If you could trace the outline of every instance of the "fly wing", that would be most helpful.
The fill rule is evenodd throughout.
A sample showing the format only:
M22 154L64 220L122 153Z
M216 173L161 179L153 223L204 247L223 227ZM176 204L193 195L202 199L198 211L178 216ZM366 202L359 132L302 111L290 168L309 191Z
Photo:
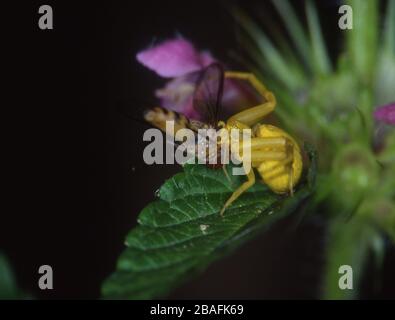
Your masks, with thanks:
M201 115L202 121L213 127L217 126L223 91L224 81L224 71L222 66L218 63L212 63L203 70L197 82L193 99L193 106L196 112Z

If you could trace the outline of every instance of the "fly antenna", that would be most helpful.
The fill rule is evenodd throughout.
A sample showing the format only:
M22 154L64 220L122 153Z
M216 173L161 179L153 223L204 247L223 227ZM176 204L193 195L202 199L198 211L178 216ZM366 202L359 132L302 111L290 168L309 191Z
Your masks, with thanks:
M131 99L127 102L123 100L117 100L116 105L115 103L116 111L116 112L129 119L135 122L137 122L146 126L151 127L151 125L144 120L142 116L144 113L143 108L140 106L145 105L154 105L151 103L141 103L141 101L133 100L135 99ZM134 114L137 114L137 116L132 114L132 110Z

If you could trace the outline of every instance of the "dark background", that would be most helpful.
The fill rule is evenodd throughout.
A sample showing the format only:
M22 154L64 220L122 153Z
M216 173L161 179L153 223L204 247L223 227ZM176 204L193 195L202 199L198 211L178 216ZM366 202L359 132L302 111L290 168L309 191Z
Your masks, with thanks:
M7 196L4 202L7 208L1 215L0 249L9 257L21 287L39 298L99 298L101 282L114 270L116 260L122 250L125 235L135 225L138 212L151 201L164 180L180 170L178 166L146 166L142 158L143 147L142 136L145 126L129 119L119 112L119 108L136 117L153 97L153 90L161 86L164 82L135 61L135 54L155 41L167 39L179 32L201 49L209 49L216 57L232 66L238 67L228 54L230 49L238 50L235 26L221 1L145 1L105 1L82 5L71 1L22 2L4 10L5 35L3 39L3 75L6 84L3 99L3 110L13 114L3 119L10 127L5 138L11 150L3 155L11 164L4 168L4 188L14 192L16 196ZM213 265L201 276L175 291L170 298L317 298L324 240L321 235L325 228L321 221L314 220L296 229L292 228L292 221L284 221L270 231L244 246L233 255ZM381 290L373 290L373 274L369 272L364 284L363 297L376 298L394 296L394 279L390 272L395 264L395 256L390 254L385 261ZM331 53L334 57L339 49L337 29L337 6L335 1L320 1L319 5L325 32L331 46ZM50 264L54 271L54 291L40 291L37 285L39 265ZM51 5L54 12L54 30L39 30L37 9L43 4ZM276 24L279 20L270 4L265 2L261 8L263 14L273 19ZM253 13L258 1L242 1L240 5ZM303 16L302 1L293 1ZM272 28L282 28L273 23Z

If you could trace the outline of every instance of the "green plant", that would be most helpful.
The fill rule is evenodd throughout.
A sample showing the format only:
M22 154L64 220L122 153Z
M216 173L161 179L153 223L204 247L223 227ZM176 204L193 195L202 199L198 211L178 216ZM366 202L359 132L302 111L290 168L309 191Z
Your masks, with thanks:
M370 253L374 255L378 268L382 262L386 237L395 241L395 188L394 129L388 126L385 135L377 136L377 125L372 115L376 106L395 101L394 85L395 81L395 1L387 1L386 16L382 26L379 19L379 4L377 0L357 1L344 1L353 8L353 30L342 31L345 46L334 65L330 60L314 2L306 0L307 30L296 15L289 1L280 0L273 3L283 20L292 43L287 43L283 37L278 35L275 39L276 45L263 30L259 23L240 10L233 8L232 13L242 30L240 40L243 46L247 48L245 63L265 81L276 93L279 104L277 115L293 134L315 146L319 155L319 170L316 189L310 208L312 214L318 214L318 207L327 218L328 238L326 252L326 267L323 279L322 298L353 298L358 296L359 281ZM353 267L356 285L356 290L340 290L338 286L339 265L349 265Z

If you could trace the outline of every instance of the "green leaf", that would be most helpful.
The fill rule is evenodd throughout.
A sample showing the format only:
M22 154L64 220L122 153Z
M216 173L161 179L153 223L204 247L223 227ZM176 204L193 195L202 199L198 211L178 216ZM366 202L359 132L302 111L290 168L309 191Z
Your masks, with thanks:
M246 179L242 176L232 176L232 185L226 178L222 170L211 170L202 165L184 165L184 171L165 182L159 193L160 199L153 202L143 209L138 218L139 225L128 234L125 243L127 247L118 260L117 269L103 284L102 291L104 298L117 298L144 299L164 296L172 289L198 272L203 270L212 262L233 250L246 240L265 229L294 210L302 200L309 196L313 189L315 165L311 165L307 177L300 183L293 197L276 195L263 184L257 183L245 193L227 210L222 218L218 213L235 188ZM315 152L310 152L311 162L315 164Z
M293 92L298 91L306 83L306 79L303 73L300 72L300 68L292 68L288 61L286 61L284 56L277 48L261 28L254 22L240 9L234 9L230 11L238 23L245 31L259 50L262 57L260 61L266 65L268 70L285 86ZM262 67L261 63L258 64Z
M362 83L366 85L370 85L372 81L374 69L376 65L378 44L378 5L377 0L366 0L362 1L358 0L349 0L345 2L352 7L353 13L353 29L344 31L347 36L347 48L350 55L350 60L353 65L357 75L361 77Z
M328 74L331 70L331 66L327 51L323 37L321 29L319 17L314 3L310 0L306 1L306 10L308 22L310 36L310 40L312 49L313 56L314 66L316 73L321 74Z
M374 102L375 106L379 106L391 103L391 102L395 101L395 91L393 88L395 81L395 53L391 53L388 49L381 52L376 68L375 91L375 100Z
M382 252L384 244L380 235L367 219L356 217L348 222L343 216L330 222L327 241L326 262L322 295L324 299L353 299L358 298L359 289L365 266L370 253L375 253L376 263L379 264L380 256L380 252ZM349 265L352 269L352 273L353 289L340 289L339 284L339 280L342 275L338 272L341 265Z
M18 299L23 298L27 298L27 295L22 292L18 287L11 267L5 255L0 252L0 300Z
M395 54L395 3L393 0L389 0L387 6L385 23L384 40L385 47L390 53Z
M311 61L310 51L311 53L309 42L306 33L297 16L294 10L290 4L288 0L272 0L274 5L281 16L288 31L289 32L294 44L300 53L305 63L309 65Z
M379 54L376 67L375 90L375 99L374 104L377 106L384 105L395 101L395 92L393 89L393 85L395 82L395 1L389 1L386 10L385 26L382 37L382 49Z
M11 298L15 296L17 291L16 289L16 285L14 277L9 264L5 256L1 254L0 255L0 299L4 299Z

